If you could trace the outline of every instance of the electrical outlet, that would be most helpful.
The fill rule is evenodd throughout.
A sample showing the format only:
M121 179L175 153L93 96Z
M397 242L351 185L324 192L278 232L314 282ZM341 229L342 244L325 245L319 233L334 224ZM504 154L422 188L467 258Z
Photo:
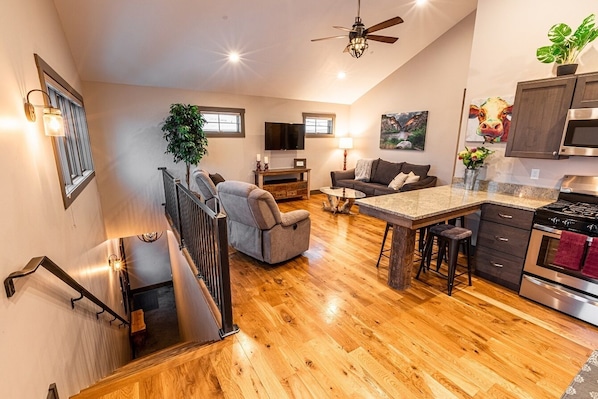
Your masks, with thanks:
M530 179L534 179L535 180L539 179L539 175L540 171L539 169L531 169L531 172Z

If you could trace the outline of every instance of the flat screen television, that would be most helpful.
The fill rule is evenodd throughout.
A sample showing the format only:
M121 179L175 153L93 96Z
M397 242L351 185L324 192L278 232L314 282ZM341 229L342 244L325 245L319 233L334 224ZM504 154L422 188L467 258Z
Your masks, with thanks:
M303 150L305 143L305 125L303 124L280 123L276 122L265 122L265 150Z

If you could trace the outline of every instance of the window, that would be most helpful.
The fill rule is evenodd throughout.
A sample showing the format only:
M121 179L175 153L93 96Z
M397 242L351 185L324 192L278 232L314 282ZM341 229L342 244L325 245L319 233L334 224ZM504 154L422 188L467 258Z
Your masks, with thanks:
M95 175L92 157L87 123L82 96L76 91L36 54L35 58L42 85L49 95L52 106L60 109L64 119L66 137L52 137L55 156L65 209L73 202Z
M245 137L244 122L245 109L229 108L207 107L199 107L201 113L204 117L206 121L204 125L204 131L207 137Z
M303 113L303 118L305 126L305 131L307 136L312 137L332 137L334 134L334 130L335 114L313 114Z

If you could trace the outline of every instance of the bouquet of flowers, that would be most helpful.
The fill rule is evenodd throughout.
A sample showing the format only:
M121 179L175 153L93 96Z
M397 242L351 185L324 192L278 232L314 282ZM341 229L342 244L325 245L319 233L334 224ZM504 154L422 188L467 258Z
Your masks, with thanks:
M485 158L495 152L483 147L476 147L468 148L466 145L465 150L460 151L458 154L458 159L462 160L467 169L477 169L483 166Z

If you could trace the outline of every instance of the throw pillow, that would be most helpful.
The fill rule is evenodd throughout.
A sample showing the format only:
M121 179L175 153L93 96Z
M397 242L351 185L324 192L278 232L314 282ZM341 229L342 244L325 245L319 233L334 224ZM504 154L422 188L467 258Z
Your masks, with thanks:
M395 190L399 190L405 183L405 182L409 175L402 172L401 172L389 183L388 187L393 189Z
M407 184L414 183L420 180L420 176L416 175L413 171L408 174L404 184Z
M371 174L372 165L375 159L360 159L356 162L355 173L355 180L366 182L370 182Z
M220 174L216 173L214 174L209 174L210 179L211 179L215 186L216 186L220 183L225 181L225 180Z

